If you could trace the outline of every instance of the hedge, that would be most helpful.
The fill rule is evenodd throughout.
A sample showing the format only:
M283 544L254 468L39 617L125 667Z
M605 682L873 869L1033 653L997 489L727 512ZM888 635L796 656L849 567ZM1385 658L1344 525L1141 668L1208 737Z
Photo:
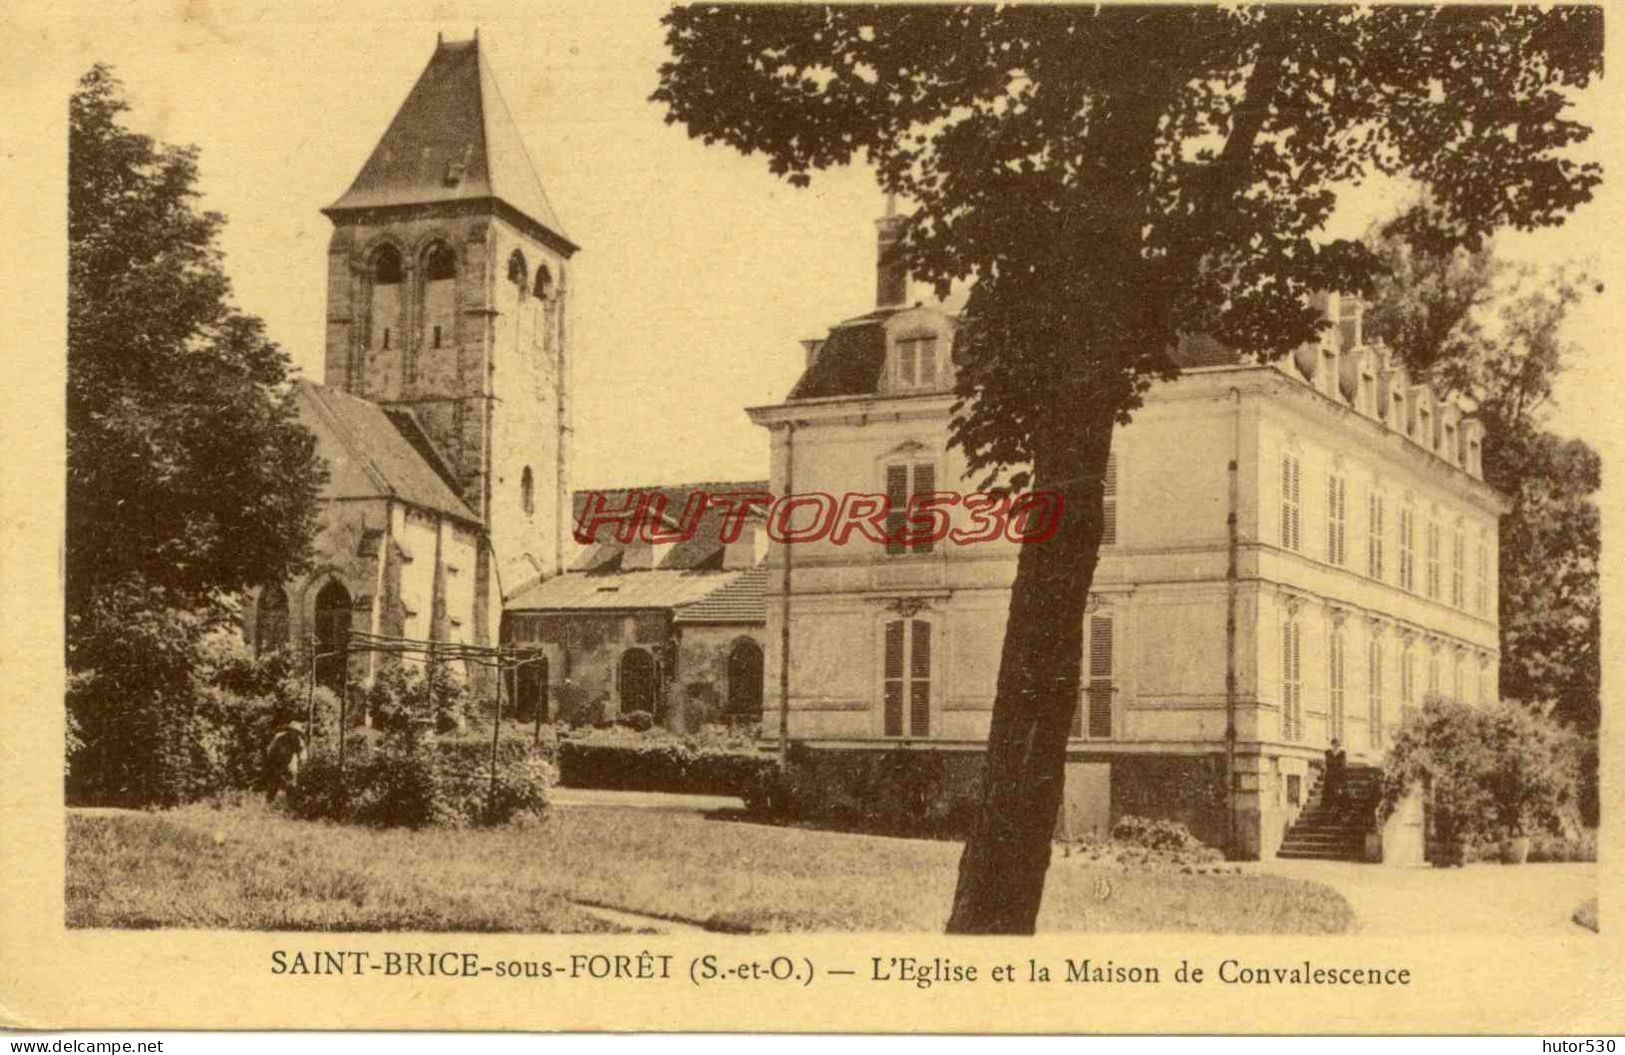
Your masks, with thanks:
M740 796L755 803L775 779L778 768L775 758L747 742L707 741L657 736L603 735L560 739L558 746L559 783L566 787Z

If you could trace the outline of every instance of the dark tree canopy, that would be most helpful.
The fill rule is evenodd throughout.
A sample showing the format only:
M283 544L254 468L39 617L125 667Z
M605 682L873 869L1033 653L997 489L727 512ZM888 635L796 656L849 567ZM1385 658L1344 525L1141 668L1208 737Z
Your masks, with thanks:
M262 321L233 307L217 237L224 220L218 213L198 210L196 149L161 145L124 127L121 86L106 67L96 66L83 77L70 102L66 569L70 618L102 588L137 579L162 590L173 605L197 605L220 593L286 577L306 560L316 524L318 494L326 473L311 436L293 417L288 356L266 337Z
M975 279L967 312L965 394L978 403L957 434L977 466L1030 463L1041 397L1130 411L1149 380L1172 371L1167 352L1179 331L1206 333L1256 354L1280 353L1313 336L1320 321L1303 296L1314 289L1368 290L1375 264L1359 242L1315 238L1336 205L1338 185L1363 177L1406 173L1431 187L1440 206L1425 233L1437 243L1474 245L1497 227L1549 225L1589 197L1600 173L1565 154L1590 131L1564 116L1565 90L1584 86L1601 68L1599 9L1324 7L1223 10L1211 7L693 6L667 15L670 60L654 96L696 137L766 154L770 169L801 185L817 170L867 156L885 187L915 202L907 249L914 274L927 281Z
M1412 218L1412 238L1434 250L1476 246L1495 229L1553 224L1591 196L1601 171L1571 155L1591 131L1566 116L1570 95L1602 70L1600 8L1246 6L699 6L678 7L665 17L670 53L654 96L692 136L766 156L770 169L803 186L817 170L866 158L885 189L912 201L902 252L915 276L937 284L968 280L969 295L956 337L959 398L952 434L975 470L1061 491L1066 512L1049 543L1022 548L1012 592L978 807L962 858L950 931L1031 932L1037 916L1061 792L1071 715L1078 705L1083 612L1099 553L1103 482L1114 424L1128 420L1152 382L1178 373L1170 353L1181 333L1205 334L1259 357L1277 356L1317 336L1324 324L1309 295L1328 290L1369 294L1381 264L1361 241L1323 237L1343 186L1367 177L1411 176L1429 190L1436 208Z

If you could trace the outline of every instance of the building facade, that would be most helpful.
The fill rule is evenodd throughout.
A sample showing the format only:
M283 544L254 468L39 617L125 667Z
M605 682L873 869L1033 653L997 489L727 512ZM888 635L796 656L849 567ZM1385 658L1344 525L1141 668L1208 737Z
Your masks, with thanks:
M529 584L506 602L504 643L540 651L544 658L527 682L516 684L515 699L522 714L536 712L568 725L604 723L642 712L653 722L678 732L692 732L708 724L755 725L762 717L765 619L766 539L759 510L744 519L735 538L725 537L723 511L714 505L699 512L683 539L683 511L696 496L766 493L767 480L579 492L573 505L578 524L594 501L604 520L566 574ZM614 517L623 517L638 510L672 536L672 542L616 537Z
M300 413L334 472L327 489L315 571L296 583L268 584L248 600L244 631L259 648L315 642L320 653L335 649L346 630L483 645L497 642L505 592L562 570L567 558L570 407L567 310L570 260L575 252L545 194L477 39L441 43L350 188L324 212L334 225L327 256L327 331L324 384L300 386ZM366 678L375 661L355 656L349 676ZM341 670L327 666L321 680L337 685Z
M1154 388L1130 425L1117 428L1105 491L1105 536L1085 619L1083 685L1068 756L1065 824L1074 832L1102 830L1123 813L1173 817L1238 858L1272 855L1305 802L1318 759L1335 736L1356 763L1376 764L1404 714L1431 693L1479 701L1495 697L1498 660L1495 540L1505 500L1481 480L1481 427L1361 337L1358 304L1330 296L1325 304L1336 325L1322 340L1273 365L1252 364L1207 340L1181 342L1182 377ZM811 758L877 750L960 754L959 771L974 770L986 742L1017 550L1013 541L905 546L854 539L771 546L767 587L767 712L786 705L789 735ZM954 369L954 314L907 298L907 279L884 264L893 221L882 220L878 307L807 343L805 371L783 404L749 411L771 434L773 492L879 493L903 502L912 494L970 488L962 452L947 447ZM788 641L787 698L778 691ZM955 527L971 527L963 507L956 507ZM963 775L943 787L974 787Z

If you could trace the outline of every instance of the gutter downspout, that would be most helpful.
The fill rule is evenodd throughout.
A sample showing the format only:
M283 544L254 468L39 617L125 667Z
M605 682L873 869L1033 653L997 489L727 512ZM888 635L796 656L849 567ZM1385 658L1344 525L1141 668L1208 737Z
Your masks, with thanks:
M789 543L780 543L783 556L781 587L781 659L779 677L780 700L779 715L778 756L781 769L787 766L788 754L790 635L790 596L792 561L792 551ZM788 499L794 492L794 465L793 452L795 421L786 422L784 499Z
M1226 763L1225 768L1228 848L1233 860L1237 850L1237 815L1236 728L1237 686L1236 659L1239 574L1238 512L1239 506L1239 466L1241 438L1241 394L1239 388L1231 387L1231 393L1235 410L1232 455L1228 468L1227 564L1225 705L1226 709Z

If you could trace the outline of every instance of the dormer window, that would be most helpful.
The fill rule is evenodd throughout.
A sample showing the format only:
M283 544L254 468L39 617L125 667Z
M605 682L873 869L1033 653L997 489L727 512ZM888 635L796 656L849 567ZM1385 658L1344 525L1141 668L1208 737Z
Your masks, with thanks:
M935 388L938 380L937 337L929 332L899 337L895 343L895 387L897 391L915 391Z

